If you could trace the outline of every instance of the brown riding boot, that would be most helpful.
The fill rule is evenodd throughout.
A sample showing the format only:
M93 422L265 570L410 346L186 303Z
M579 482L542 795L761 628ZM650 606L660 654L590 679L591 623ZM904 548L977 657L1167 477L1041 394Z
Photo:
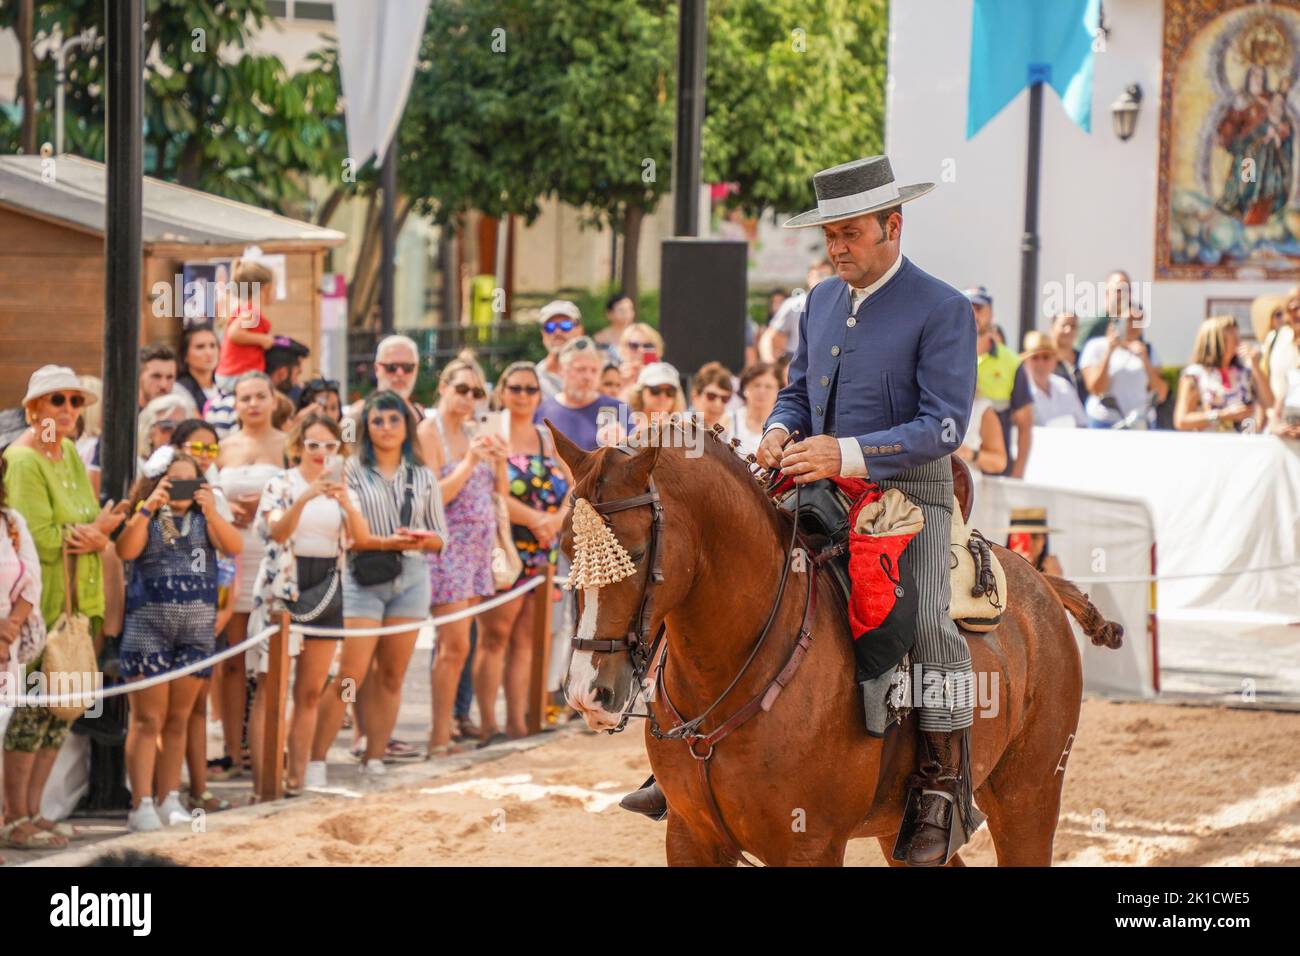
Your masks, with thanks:
M921 732L926 753L916 773L908 781L911 791L893 858L915 866L941 866L968 840L985 818L973 803L969 757L969 731L964 729L950 733L938 732Z
M656 820L661 820L666 817L668 810L666 797L652 775L639 789L626 795L620 802L620 807L627 810L649 816Z

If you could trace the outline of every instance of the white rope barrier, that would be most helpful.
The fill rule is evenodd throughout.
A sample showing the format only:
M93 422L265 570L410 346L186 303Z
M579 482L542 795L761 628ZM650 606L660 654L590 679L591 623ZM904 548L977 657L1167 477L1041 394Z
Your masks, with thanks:
M190 675L243 652L266 640L280 628L273 625L235 645L204 659L165 673L108 688L96 688L56 695L0 696L0 706L21 707L89 705L93 700L133 693ZM544 575L536 575L517 587L480 603L450 614L427 618L420 622L365 629L340 629L291 624L290 630L306 636L340 637L380 636L405 632L428 625L436 626L476 615L506 603L538 587L546 580ZM553 582L562 584L564 579L552 578Z
M1189 572L1150 575L1116 576L1103 576L1089 577L1066 575L1069 580L1077 584L1120 583L1146 583L1209 577L1226 577L1300 568L1300 561L1278 564L1231 569L1219 571Z
M368 636L380 636L406 632L429 625L437 626L470 617L509 602L542 584L545 580L545 575L536 575L510 591L503 592L490 599L452 613L424 619L418 622L359 629L315 627L311 625L291 624L291 631L307 636L344 638Z
M97 698L105 698L132 693L187 676L245 651L260 642L266 640L278 630L279 626L270 626L260 633L247 638L240 643L217 653L212 656L177 669L140 680L104 688L89 689L58 695L30 695L14 697L0 697L0 706L19 707L88 705Z

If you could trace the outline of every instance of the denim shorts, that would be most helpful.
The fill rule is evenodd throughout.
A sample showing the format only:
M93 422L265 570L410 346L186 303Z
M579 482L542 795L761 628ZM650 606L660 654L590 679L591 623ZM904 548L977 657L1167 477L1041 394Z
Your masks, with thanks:
M380 621L391 618L406 618L423 619L429 616L431 589L427 562L423 552L413 551L402 554L402 569L398 577L392 581L375 585L359 585L353 577L349 563L345 565L343 602L345 617L370 619Z

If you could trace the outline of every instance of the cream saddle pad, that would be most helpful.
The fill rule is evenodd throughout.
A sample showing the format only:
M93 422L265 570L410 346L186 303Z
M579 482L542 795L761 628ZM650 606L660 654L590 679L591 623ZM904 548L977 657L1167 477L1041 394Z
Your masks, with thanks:
M971 593L976 590L977 575L976 562L967 546L972 530L966 523L959 503L954 495L951 532L950 617L962 628L977 632L989 632L997 626L1005 609L1007 597L1007 584L1004 570L995 555L989 554L996 586L993 594Z

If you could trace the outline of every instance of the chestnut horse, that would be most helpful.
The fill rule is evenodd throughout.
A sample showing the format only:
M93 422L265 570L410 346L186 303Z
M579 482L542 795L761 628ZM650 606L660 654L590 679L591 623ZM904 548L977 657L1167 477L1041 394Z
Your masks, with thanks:
M709 749L706 775L686 740L657 738L648 719L645 739L649 760L669 803L665 853L669 865L736 865L736 847L767 865L842 865L849 838L877 837L888 861L901 823L907 776L915 770L918 732L914 713L878 739L867 736L846 610L828 574L817 574L811 562L792 566L787 587L778 587L791 535L791 517L775 506L732 448L699 429L702 455L656 445L635 453L608 447L585 453L552 426L558 451L575 475L574 498L587 498L601 513L636 567L630 577L584 593L576 648L596 644L609 650L574 650L566 681L566 698L593 729L615 732L648 696L655 729L672 727L678 714L697 718L716 702L699 732L714 730L767 690L770 703ZM999 865L1050 865L1066 762L1078 724L1082 690L1081 659L1065 613L1073 613L1094 643L1117 647L1122 629L1107 622L1070 582L1042 575L1018 555L996 546L1011 594L999 627L987 635L967 634L975 673L991 693L976 706L971 759L976 802L986 815ZM652 563L663 569L645 615L652 638L666 624L666 653L658 687L641 694L646 654L630 652ZM792 677L787 666L804 618L810 573L816 590L806 655ZM654 548L648 488L662 510ZM788 682L771 701L773 678L785 669ZM563 546L571 554L571 530L566 527Z

